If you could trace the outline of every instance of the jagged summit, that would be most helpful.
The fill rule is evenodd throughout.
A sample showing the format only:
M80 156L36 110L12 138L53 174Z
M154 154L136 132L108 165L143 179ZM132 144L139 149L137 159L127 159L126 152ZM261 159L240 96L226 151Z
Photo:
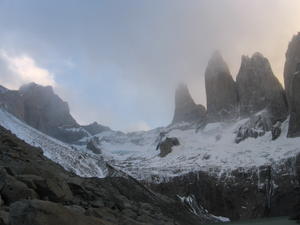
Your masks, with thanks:
M240 107L240 111L241 115L251 115L262 110L267 108L271 113L275 121L278 120L282 121L286 118L287 114L287 107L285 98L285 94L283 88L271 69L271 66L267 58L262 55L263 54L257 52L252 55L252 57L242 56L241 65L240 69L237 76L236 82L238 90Z
M178 86L175 93L175 110L173 119L172 123L187 122L201 122L205 120L206 110L204 106L195 104L195 103L190 94L187 85L183 83L182 83L178 85Z
M236 116L238 101L238 96L236 86L229 69L226 63L223 58L219 52L215 52L212 57L209 61L205 73L205 82L207 102L207 109L208 117L209 121L218 121L230 118L234 118Z
M29 82L31 83L23 84L24 85L20 86L19 91L22 92L26 92L32 89L36 89L37 88L51 90L53 93L53 87L49 85L45 86L38 84L34 82Z
M227 75L231 76L229 68L227 64L224 60L223 57L219 51L215 51L212 56L208 62L207 71L208 72L210 76L216 76L221 74L222 73L226 74Z
M284 70L284 74L286 89L289 105L290 116L288 137L300 137L300 80L300 33L296 34L292 40L289 44L288 49L286 55L286 61Z

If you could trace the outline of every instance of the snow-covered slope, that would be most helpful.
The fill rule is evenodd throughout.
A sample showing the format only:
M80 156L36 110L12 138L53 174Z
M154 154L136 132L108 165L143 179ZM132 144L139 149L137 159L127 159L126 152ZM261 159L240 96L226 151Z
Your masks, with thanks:
M58 163L68 170L72 171L81 176L90 177L96 176L103 177L108 173L105 164L107 162L116 168L128 173L134 177L141 180L149 180L158 182L193 171L207 171L216 175L231 171L238 168L249 169L263 165L276 165L300 152L300 138L286 138L288 126L288 120L282 124L282 135L273 142L271 132L267 132L264 136L256 138L249 138L238 144L234 142L238 128L247 121L246 119L230 123L213 123L209 124L203 129L198 130L187 124L179 124L169 127L156 129L145 132L124 133L115 131L108 130L96 135L100 142L99 146L102 151L102 155L97 155L86 149L85 145L81 146L71 146L50 137L25 124L4 110L0 108L0 125L10 130L20 138L32 145L40 147L43 149L45 156ZM159 157L159 150L155 150L160 140L160 133L165 133L167 137L177 137L181 145L173 147L173 151L164 158ZM84 138L80 142L87 143L89 138Z
M286 138L288 126L288 120L282 124L282 135L273 142L271 132L267 132L264 136L256 138L249 138L238 144L234 142L238 128L248 120L244 119L237 122L227 123L213 123L209 124L202 130L197 131L193 128L188 129L182 124L166 128L159 128L146 132L138 132L126 134L112 131L104 132L98 135L100 142L100 146L105 159L115 166L127 172L136 178L141 179L149 179L159 182L170 177L176 176L193 171L207 171L218 175L239 168L249 169L263 165L276 165L288 158L296 156L300 151L300 138ZM159 138L161 132L165 132L167 137L178 137L180 145L173 148L172 152L164 158L159 157L159 150L156 150Z
M27 125L0 107L0 125L4 127L29 144L38 147L42 149L45 156L64 167L65 169L73 172L80 176L85 177L105 177L107 173L107 170L104 162L102 156L82 151L73 146L68 145L55 139L50 137L31 127Z

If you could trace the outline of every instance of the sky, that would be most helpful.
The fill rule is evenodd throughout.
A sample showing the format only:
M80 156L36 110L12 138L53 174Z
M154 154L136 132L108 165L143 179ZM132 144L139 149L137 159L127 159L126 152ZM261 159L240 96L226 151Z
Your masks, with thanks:
M282 83L283 79L283 68L287 46L293 35L300 31L300 0L294 0L91 0L87 1L77 0L0 0L0 84L12 89L18 89L23 83L34 82L43 85L52 85L56 93L69 103L71 113L80 124L87 124L95 121L122 131L144 130L167 125L172 121L174 107L174 93L176 85L180 82L186 82L196 103L206 105L204 78L205 68L210 57L215 50L219 50L230 67L233 77L237 74L240 64L241 55L251 55L258 50L269 59L275 74Z

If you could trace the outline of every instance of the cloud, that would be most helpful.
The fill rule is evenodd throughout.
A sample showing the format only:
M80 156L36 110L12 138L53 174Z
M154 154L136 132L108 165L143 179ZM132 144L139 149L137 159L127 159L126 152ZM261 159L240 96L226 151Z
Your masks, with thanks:
M30 64L43 69L47 68L50 79L50 84L54 73L56 84L65 90L61 96L70 103L70 107L76 118L80 121L88 122L97 121L110 125L114 128L123 130L143 120L152 128L170 123L174 108L174 90L178 81L186 81L196 103L205 105L206 101L204 78L204 72L209 58L216 49L221 51L231 70L234 78L239 70L241 54L251 55L258 50L270 60L275 74L282 80L286 49L289 41L300 29L300 0L253 0L249 1L235 0L159 0L145 1L135 0L117 1L103 0L99 1L61 0L43 1L36 0L18 1L17 5L14 0L0 0L0 48L10 53L9 58L22 58L22 52L34 61ZM14 69L8 68L6 60L0 60L0 81L9 80L11 85L17 86L25 80ZM3 79L6 73L11 75L10 79Z
M131 125L126 129L124 130L128 132L139 131L147 131L151 129L151 127L144 121L140 121L136 123Z
M55 86L54 75L46 69L39 67L36 63L34 59L26 55L14 56L9 54L4 50L0 50L0 80L1 84L7 87L12 89L16 89L20 87L20 85L25 84L30 82L34 82L43 85L48 85Z

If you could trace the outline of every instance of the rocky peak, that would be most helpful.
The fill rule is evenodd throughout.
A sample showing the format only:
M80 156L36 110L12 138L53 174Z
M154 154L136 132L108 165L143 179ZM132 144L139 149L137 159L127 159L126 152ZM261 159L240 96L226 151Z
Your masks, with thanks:
M192 98L188 89L187 85L183 83L180 83L177 88L175 94L175 104L177 105L188 104L195 105L195 104Z
M292 97L292 89L291 87L293 78L293 74L298 71L299 71L300 63L300 32L296 35L294 35L291 41L288 46L288 48L286 54L286 60L284 68L284 80L287 97L289 104Z
M215 51L212 56L208 63L207 70L208 71L210 76L217 76L223 73L230 76L230 71L227 64L224 60L220 52L219 51Z
M212 57L209 61L205 73L205 81L207 101L207 109L208 117L210 121L218 121L227 119L235 117L237 112L238 98L237 90L236 85L230 73L228 66L219 52L215 52Z
M44 92L46 91L50 93L54 94L54 92L52 86L43 86L33 82L30 83L22 85L19 89L20 93L26 93L30 91L37 90L43 90Z
M53 88L50 86L42 86L35 83L24 84L18 91L8 90L4 92L0 92L0 102L3 107L12 114L25 122L29 125L49 135L65 142L73 142L87 135L85 130L79 128L80 127L72 116L71 116L68 104L55 94Z
M240 106L240 110L241 114L247 116L253 114L262 110L267 109L271 114L275 123L278 120L284 120L287 115L287 107L285 98L285 94L283 88L271 69L271 66L267 58L266 58L260 53L255 53L252 57L242 56L241 66L236 79L239 96Z
M177 88L175 94L175 111L172 123L187 122L202 122L205 120L206 110L204 106L195 104L195 103L190 94L188 88L185 84L181 83Z
M24 119L28 124L46 133L51 133L54 127L74 127L79 126L70 114L68 104L62 100L59 96L55 94L51 86L42 86L34 83L30 83L21 87L19 90L24 101L25 112Z

